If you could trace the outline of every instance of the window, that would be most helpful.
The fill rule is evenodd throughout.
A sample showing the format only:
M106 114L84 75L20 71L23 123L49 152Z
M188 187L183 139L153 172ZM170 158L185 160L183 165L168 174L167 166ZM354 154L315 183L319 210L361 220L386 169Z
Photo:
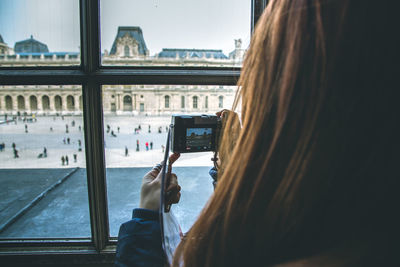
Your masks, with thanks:
M164 98L164 107L166 108L170 108L170 98L167 94Z
M181 108L184 109L185 107L185 96L181 96Z
M208 96L205 96L205 108L208 109Z
M192 101L193 99L193 109L197 109L198 107L198 97L197 96L193 96Z
M211 0L206 0L195 2L181 1L159 2L148 2L140 0L100 0L101 45L102 65L167 66L184 66L233 67L240 67L242 63L244 52L250 40L250 22L251 8L250 1L226 0L215 1ZM207 14L207 20L202 19L200 14ZM163 27L156 26L155 21L161 22ZM125 57L122 61L114 60L121 57ZM213 36L209 38L203 36Z
M119 202L119 186L124 186L113 178L130 179L129 173L130 163L118 168L125 156L121 147L129 140L129 154L136 152L136 138L122 138L133 133L139 122L130 124L132 119L141 119L142 131L152 131L147 136L164 136L167 116L162 116L161 109L164 84L169 81L169 108L180 107L173 95L181 95L181 108L185 107L186 95L189 107L193 103L191 112L201 112L203 92L196 92L195 97L190 86L195 84L200 91L209 86L233 87L240 74L241 60L229 61L235 48L233 38L242 38L243 43L240 52L244 52L250 39L249 24L253 26L267 1L236 1L244 7L233 13L224 8L233 5L236 9L239 5L228 0L218 8L212 8L217 14L213 23L217 25L224 14L236 24L226 23L231 29L242 28L240 32L248 32L248 36L238 35L232 32L230 43L221 47L212 33L210 38L192 38L196 45L184 44L184 39L191 40L181 32L198 32L200 7L185 8L192 19L183 25L189 29L168 34L175 38L162 38L166 33L155 32L145 25L160 19L144 20L157 8L153 2L133 1L59 0L55 1L31 0L1 0L0 5L0 47L4 53L0 57L0 120L9 122L0 125L0 140L19 135L14 147L19 157L15 157L11 139L7 139L6 150L0 153L0 177L19 177L20 183L9 187L1 186L0 196L24 189L31 197L19 206L5 202L6 207L12 207L17 211L6 216L3 211L0 216L0 240L1 250L0 261L9 266L17 259L27 265L64 263L64 265L112 263L116 243L115 238L121 218L115 212ZM137 169L156 159L151 156L151 141L153 141L153 153L162 150L161 141L154 139L148 141L150 151L146 152L146 140L139 140L140 152L148 153L145 158L131 158ZM118 16L128 18L117 11L121 7L130 10L125 4L134 5L141 14L133 16L138 22L120 22ZM140 28L148 51L144 50L140 38L124 34L124 25ZM123 212L130 213L135 202L123 202L124 208ZM39 52L31 51L25 52L27 42L34 43ZM235 93L228 91L225 100L226 107ZM212 97L208 104L211 112L217 105ZM37 231L47 221L53 225L44 227L45 231ZM27 41L20 45L17 53L13 46L20 41ZM135 190L132 195L138 194L139 186L132 184ZM156 47L153 40L165 40ZM129 50L129 58L124 57L127 45ZM197 162L188 155L186 162ZM180 1L182 5L196 4ZM187 47L181 51L174 47ZM115 53L111 50L116 41ZM21 201L25 195L17 195ZM124 85L132 86L125 91ZM33 257L23 258L27 253ZM213 51L198 51L209 48ZM108 123L111 132L106 132ZM171 18L168 23L177 22ZM207 44L208 39L212 41L212 45ZM159 97L155 102L154 94ZM238 20L243 15L245 20ZM109 92L105 87L111 86Z
M223 105L223 99L224 97L223 96L219 96L218 99L218 104L219 102L218 106L219 108L223 108L224 103Z
M124 50L124 55L125 57L129 57L130 56L129 47L130 46L125 45Z

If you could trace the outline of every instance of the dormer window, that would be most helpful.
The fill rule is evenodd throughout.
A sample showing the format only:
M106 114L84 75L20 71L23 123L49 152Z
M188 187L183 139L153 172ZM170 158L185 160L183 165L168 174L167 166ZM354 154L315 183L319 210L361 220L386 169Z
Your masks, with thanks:
M127 45L125 45L124 50L124 55L125 57L129 57L130 55L129 46Z

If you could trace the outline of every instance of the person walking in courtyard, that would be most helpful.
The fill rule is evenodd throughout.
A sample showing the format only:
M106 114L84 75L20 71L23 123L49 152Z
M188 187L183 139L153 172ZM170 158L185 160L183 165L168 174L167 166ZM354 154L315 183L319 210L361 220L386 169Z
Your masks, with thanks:
M149 143L147 142L145 143L146 151L150 150L149 149Z
M158 129L158 133L162 133L162 128L161 125Z
M151 133L151 125L149 125L148 128L148 133Z
M69 163L69 159L67 155L66 154L65 159L66 165L70 164Z
M13 150L17 149L16 148L16 145L13 141L12 146Z
M153 148L153 142L151 140L150 145L150 150L154 149Z
M130 154L128 154L128 149L126 145L125 148L125 155L126 157Z
M25 133L28 133L28 126L29 125L25 124Z
M61 158L62 166L66 165L65 164L65 159L63 155Z
M48 148L44 147L43 152L43 157L47 157L47 149Z
M141 150L139 148L139 141L137 138L136 147L136 151L137 151Z
M79 130L80 131L81 131L81 127L80 124L78 128Z
M63 141L63 143L66 144L66 138L64 136Z
M162 153L164 153L165 147L164 145L161 145L162 151Z
M120 133L120 127L118 125L117 130L117 132Z
M68 136L67 140L67 144L70 144L70 138Z
M19 158L18 151L19 150L15 149L13 150L14 156L14 158Z
M0 151L3 151L5 147L5 143L3 142L4 143L0 144Z
M77 154L73 154L75 164L77 161Z
M68 128L68 124L65 125L66 129L66 133L70 132L69 131Z

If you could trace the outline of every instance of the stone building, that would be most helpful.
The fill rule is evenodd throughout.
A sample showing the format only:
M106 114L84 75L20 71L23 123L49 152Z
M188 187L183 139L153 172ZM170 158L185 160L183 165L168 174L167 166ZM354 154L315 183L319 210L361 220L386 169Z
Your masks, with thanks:
M224 108L229 108L233 101L236 89L234 86L158 85L110 85L103 87L103 109L105 114L128 115L146 114L151 115L159 115L175 113L211 113ZM245 51L241 48L241 40L235 40L235 49L227 57L221 50L203 49L175 49L165 48L154 56L150 56L140 27L119 27L118 31L110 51L105 50L102 56L102 65L167 66L197 66L220 67L240 67L242 62ZM81 87L73 85L55 86L0 86L0 114L25 114L48 115L58 114L69 115L78 115L82 113L82 94ZM68 52L49 52L47 46L32 38L18 42L14 45L14 51L7 47L0 35L0 66L57 66L80 65L80 53Z

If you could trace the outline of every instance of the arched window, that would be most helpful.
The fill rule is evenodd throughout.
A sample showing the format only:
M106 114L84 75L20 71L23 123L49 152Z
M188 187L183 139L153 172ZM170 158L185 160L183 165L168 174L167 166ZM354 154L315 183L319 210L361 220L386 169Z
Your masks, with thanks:
M37 100L36 96L31 95L29 99L30 105L30 110L35 111L37 110Z
M185 96L181 96L181 108L185 108Z
M125 97L124 95L123 102L123 110L126 111L132 111L132 100L131 96L127 95Z
M193 108L196 109L198 108L198 97L197 96L193 96Z
M223 108L223 96L219 96L219 103L218 107L221 108Z
M7 95L6 97L5 95L5 100L6 110L11 110L13 109L12 98L11 96Z
M164 98L165 106L165 108L170 108L170 96L166 95Z
M25 101L24 97L20 95L20 96L17 97L18 109L19 110L25 110Z
M73 111L75 108L75 104L74 97L70 95L68 96L67 97L67 108L69 111Z
M54 102L55 110L57 111L61 111L62 109L62 100L61 96L57 95L54 98Z
M45 94L42 98L42 108L44 111L49 110L50 110L50 101L48 96L46 95Z
M130 50L128 45L125 45L124 50L124 55L125 57L129 57L130 55Z

